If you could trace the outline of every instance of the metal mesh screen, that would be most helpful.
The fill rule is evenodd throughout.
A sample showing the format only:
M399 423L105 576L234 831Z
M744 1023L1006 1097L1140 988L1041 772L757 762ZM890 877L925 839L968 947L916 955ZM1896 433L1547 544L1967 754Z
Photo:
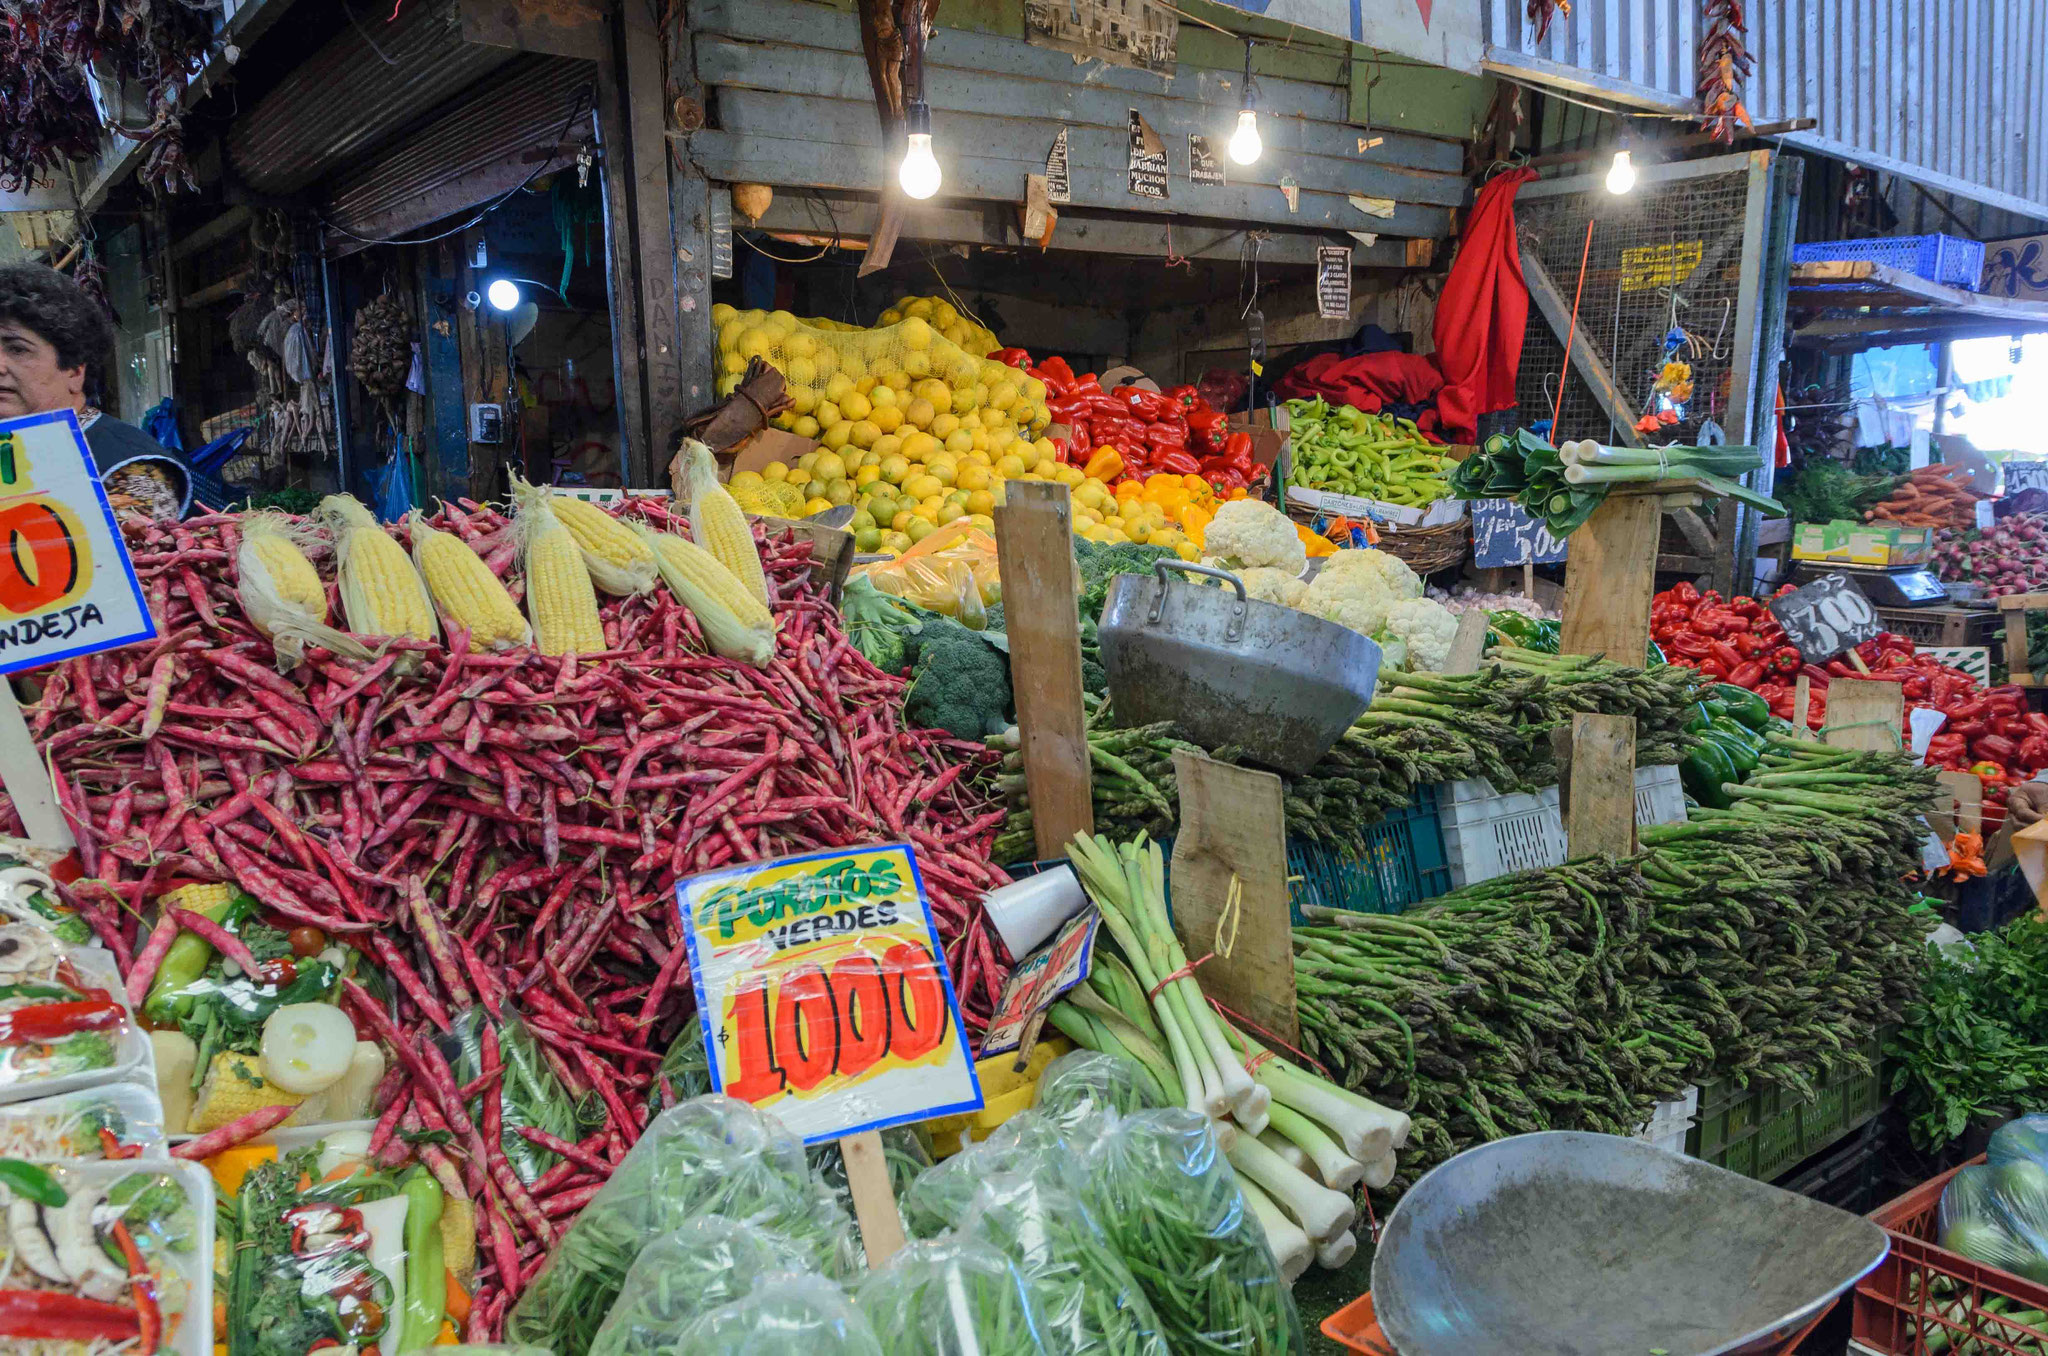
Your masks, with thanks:
M1639 415L1651 403L1652 385L1665 360L1665 336L1676 326L1695 338L1674 355L1693 366L1694 389L1683 418L1653 441L1691 443L1702 420L1711 415L1729 429L1728 396L1731 366L1737 350L1734 333L1748 185L1748 173L1738 168L1724 174L1641 184L1630 195L1612 196L1596 183L1590 193L1518 199L1515 213L1523 248L1538 257L1561 294L1567 316L1578 288L1589 213L1596 215L1579 306L1577 329L1608 365L1622 394ZM1524 424L1550 418L1566 347L1539 307L1532 303L1518 377L1518 404ZM1621 431L1575 371L1566 375L1562 405L1552 442L1571 437L1622 443Z

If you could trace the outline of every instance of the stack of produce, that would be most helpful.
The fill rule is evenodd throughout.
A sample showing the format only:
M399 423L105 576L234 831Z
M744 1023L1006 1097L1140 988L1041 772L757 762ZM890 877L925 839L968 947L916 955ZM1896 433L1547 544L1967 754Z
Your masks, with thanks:
M1476 884L1397 918L1322 910L1296 936L1304 1047L1357 1090L1412 1112L1416 1127L1402 1177L1488 1138L1543 1129L1591 1129L1628 1134L1686 1084L1729 1075L1762 1077L1800 1091L1836 1067L1854 1067L1854 1046L1899 1014L1924 949L1905 878L1917 869L1918 818L1933 776L1887 754L1858 754L1780 738L1755 785L1735 788L1735 809L1698 811L1684 824L1644 828L1639 858L1575 862Z
M1463 499L1512 497L1531 515L1542 519L1552 534L1563 539L1583 524L1615 485L1696 479L1714 494L1740 501L1775 517L1785 512L1776 500L1749 489L1732 479L1761 468L1762 462L1754 446L1611 448L1584 439L1556 449L1526 429L1511 435L1494 434L1475 453L1457 465L1450 478L1451 491Z
M405 529L420 570L352 543L350 561L390 573L352 591L324 575L334 549L310 523L279 537L319 581L318 606L359 626L356 603L403 596L397 584L424 577L447 639L371 636L381 654L358 660L313 647L286 673L237 592L247 581L246 519L226 514L167 525L132 516L122 525L162 639L56 665L28 713L88 873L63 895L109 950L168 1052L158 1075L190 1099L181 1128L218 1125L188 1151L205 1157L288 1119L330 1119L339 1105L379 1120L369 1151L385 1172L416 1156L449 1196L470 1202L488 1248L468 1328L489 1334L557 1239L559 1218L587 1200L663 1101L659 1064L671 1041L698 1039L673 893L677 879L722 865L887 839L912 842L967 1013L987 1014L1002 975L975 901L1006 878L986 864L998 821L977 787L983 747L901 724L904 682L862 659L810 577L809 543L758 539L729 497L694 474L689 504L636 501L618 518L530 499L517 523L477 505L452 506ZM560 657L542 654L528 638L566 637ZM642 591L650 555L662 582Z
M1254 1211L1270 1223L1266 1235L1290 1278L1313 1256L1326 1267L1341 1267L1355 1252L1353 1187L1386 1185L1396 1173L1395 1156L1409 1139L1409 1118L1318 1077L1274 1053L1212 1008L1175 934L1166 906L1163 857L1158 845L1141 838L1120 845L1100 836L1080 836L1069 845L1069 854L1102 919L1112 945L1099 947L1091 976L1052 1010L1051 1021L1083 1047L1132 1059L1142 1068L1146 1095L1160 1104L1186 1108L1194 1137L1224 1150ZM1185 1299L1161 1291L1184 1282L1168 1258L1138 1260L1124 1254L1165 1321L1172 1350L1190 1349ZM1144 1209L1145 1174L1112 1173L1103 1210L1113 1226Z
M1105 392L1094 374L1075 374L1064 359L1054 356L1034 366L1022 349L1005 349L996 354L1044 385L1053 422L1065 429L1060 452L1067 464L1084 468L1099 449L1115 450L1118 469L1103 478L1113 482L1123 475L1143 479L1157 473L1201 476L1220 492L1253 487L1267 472L1253 461L1250 434L1228 430L1225 416L1210 407L1193 386L1183 385L1156 392L1132 385Z
M1867 512L1906 482L1903 476L1884 474L1859 475L1828 455L1813 455L1802 459L1790 474L1780 476L1773 488L1793 522L1823 524L1839 521L1862 522Z
M2029 913L1996 932L1972 935L1967 946L1937 951L1887 1053L1897 1067L1893 1085L1917 1145L1933 1151L1962 1135L1972 1123L2005 1110L2048 1111L2048 921Z
M2048 582L2048 513L2012 513L1980 532L1973 523L1960 527L1946 527L1937 534L1933 562L1937 575L1946 582L1982 584L1986 596L1998 597L2035 590Z
M929 322L938 334L976 357L988 357L1001 347L995 334L958 309L950 300L936 296L903 296L878 316L877 327L893 326L906 319L917 318Z
M1365 412L1349 405L1331 406L1320 398L1287 401L1293 459L1292 484L1417 508L1451 495L1447 472L1455 464L1409 420Z
M1963 467L1937 464L1915 469L1884 498L1869 507L1862 516L1865 520L1879 525L1892 524L1909 527L1928 527L1967 532L1976 526L1976 504L1985 497L1973 491L1974 477Z

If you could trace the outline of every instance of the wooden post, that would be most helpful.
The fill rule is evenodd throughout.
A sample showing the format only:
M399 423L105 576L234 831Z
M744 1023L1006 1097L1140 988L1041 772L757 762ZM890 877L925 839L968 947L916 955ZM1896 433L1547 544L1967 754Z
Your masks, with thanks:
M1794 737L1805 739L1813 738L1813 732L1810 724L1811 684L1810 676L1802 672L1796 679L1794 697Z
M27 838L37 846L66 853L77 845L57 801L48 770L30 732L9 679L0 676L0 778L20 815Z
M1657 495L1611 494L1572 537L1562 609L1561 653L1590 655L1603 654L1614 663L1641 666L1650 637L1650 618L1661 515Z
M1574 716L1568 787L1567 836L1570 857L1599 854L1617 857L1632 856L1635 850L1635 722L1632 717L1582 713Z
M1039 858L1062 857L1074 835L1093 832L1091 769L1082 696L1080 637L1068 487L1056 482L1017 482L1008 484L1005 504L996 511L996 533L1003 572L1005 615L1010 642L1012 679L1026 780Z
M1172 857L1174 927L1190 960L1214 954L1198 971L1202 991L1288 1044L1299 1045L1295 990L1282 783L1274 774L1225 764L1179 749L1174 756L1181 814ZM1238 882L1239 906L1235 921L1224 918L1234 879Z
M1903 747L1901 734L1904 717L1903 685L1894 681L1836 678L1829 685L1822 741L1835 746L1853 749L1897 752Z
M1461 614L1443 671L1450 676L1476 673L1483 659L1489 625L1488 613L1483 609L1473 608Z
M889 1177L880 1131L866 1130L838 1140L869 1270L878 1270L906 1245L906 1236Z

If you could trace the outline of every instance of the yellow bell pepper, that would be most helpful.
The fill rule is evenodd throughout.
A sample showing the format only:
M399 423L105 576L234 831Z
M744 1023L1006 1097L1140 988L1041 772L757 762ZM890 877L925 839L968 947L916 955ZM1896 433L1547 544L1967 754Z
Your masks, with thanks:
M1183 478L1177 474L1161 472L1147 477L1145 483L1145 488L1149 490L1174 486L1179 486L1183 484Z
M1304 524L1296 523L1295 528L1308 556L1313 558L1335 554L1338 548L1329 539L1315 532Z
M1105 481L1112 480L1123 472L1124 462L1119 452L1112 445L1095 448L1084 468L1085 476Z
M1144 487L1141 482L1135 479L1126 479L1116 483L1114 487L1114 493L1118 500L1141 497L1144 492Z
M1215 517L1213 511L1207 508L1190 504L1182 510L1180 521L1180 529L1190 541L1199 547L1204 543L1207 524Z
M1202 476L1195 474L1187 474L1180 477L1181 482L1185 488L1192 492L1213 492L1209 482Z
M1158 505L1169 517L1177 520L1191 500L1189 493L1183 489L1169 489L1163 487L1157 490L1147 490L1143 497L1143 501Z

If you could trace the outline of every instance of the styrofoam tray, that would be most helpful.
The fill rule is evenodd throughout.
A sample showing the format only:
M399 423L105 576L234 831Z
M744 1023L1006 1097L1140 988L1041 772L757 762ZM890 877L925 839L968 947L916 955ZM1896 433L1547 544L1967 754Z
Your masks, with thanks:
M164 1157L117 1161L78 1161L57 1165L56 1174L69 1191L75 1185L103 1190L133 1173L144 1172L172 1177L186 1190L195 1215L196 1237L190 1251L163 1255L170 1267L186 1286L185 1305L175 1338L168 1349L178 1356L213 1356L214 1249L216 1196L212 1177L202 1166Z
M124 1082L154 1090L153 1056L148 1038L133 1021L132 1015L109 1033L115 1043L115 1062L110 1067L54 1076L12 1076L0 1071L0 1104L48 1097L74 1090ZM105 989L118 1001L123 1001L123 985L116 965L110 954L100 949L60 946L81 979L91 986Z
M67 1143L32 1142L18 1146L13 1137L17 1131L27 1136L59 1134L63 1126L75 1118L103 1108L118 1114L126 1127L119 1137L126 1144L139 1146L146 1157L161 1158L167 1153L162 1106L154 1093L133 1083L120 1082L0 1106L0 1155L39 1160L102 1158L103 1149L95 1136L84 1136Z

